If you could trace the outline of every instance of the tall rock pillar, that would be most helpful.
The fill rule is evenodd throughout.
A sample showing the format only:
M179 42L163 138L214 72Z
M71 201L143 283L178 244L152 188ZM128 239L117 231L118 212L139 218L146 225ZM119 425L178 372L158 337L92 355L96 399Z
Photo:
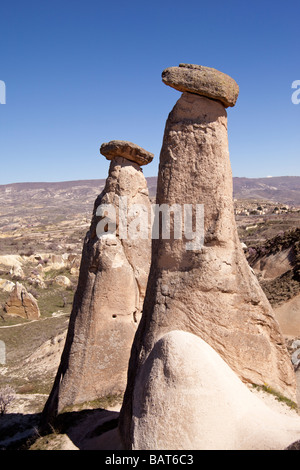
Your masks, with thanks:
M147 283L151 253L151 236L131 238L126 232L127 226L135 217L135 208L140 206L150 213L150 203L147 185L141 166L152 162L153 154L132 143L125 141L112 141L101 145L100 152L111 162L105 188L95 201L93 216L90 228L85 237L78 284L74 299L66 341L53 387L43 412L42 419L43 426L51 423L58 413L68 406L105 396L124 392L126 384L126 377L131 345L140 317ZM115 227L115 235L106 232ZM119 224L123 215L122 228ZM102 221L102 233L99 225Z
M294 372L281 334L270 305L246 260L238 237L234 214L232 191L232 177L228 147L226 107L235 105L239 90L236 82L228 76L214 69L190 64L182 64L166 69L162 75L163 83L183 92L167 119L160 158L156 203L169 205L204 204L204 243L201 249L187 250L185 239L167 238L160 237L152 242L152 260L142 317L134 342L129 365L128 382L120 417L120 431L124 447L129 449L137 445L136 433L142 423L147 423L148 412L153 414L151 398L151 383L147 384L148 395L142 401L138 383L146 384L147 376L144 367L145 362L160 340L171 332L180 331L194 334L210 345L230 367L244 383L267 384L290 398L295 399L295 381ZM163 361L162 350L157 360ZM171 383L172 374L165 379Z

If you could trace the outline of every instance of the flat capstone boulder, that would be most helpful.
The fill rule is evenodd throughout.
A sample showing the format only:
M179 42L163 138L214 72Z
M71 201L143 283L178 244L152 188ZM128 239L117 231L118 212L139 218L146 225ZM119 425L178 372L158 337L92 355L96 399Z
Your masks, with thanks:
M170 67L165 69L162 73L162 81L167 85L181 92L188 92L196 94L220 101L225 107L233 107L236 103L239 92L239 87L235 80L226 74L213 68L198 65L181 63L178 67Z
M122 157L126 159L134 162L141 166L150 163L153 159L154 155L136 144L128 141L117 140L113 140L107 143L103 143L100 148L100 153L105 156L109 161L116 157Z

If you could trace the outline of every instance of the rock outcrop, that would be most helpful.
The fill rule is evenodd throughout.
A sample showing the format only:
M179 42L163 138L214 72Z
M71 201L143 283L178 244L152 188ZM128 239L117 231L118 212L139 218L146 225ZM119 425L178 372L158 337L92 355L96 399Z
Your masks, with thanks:
M126 385L126 377L131 345L140 318L150 265L151 249L151 238L132 238L123 233L136 216L136 212L140 206L150 212L150 204L146 179L138 163L147 153L149 162L154 156L142 149L139 153L135 145L125 142L121 148L132 149L131 155L135 154L135 161L126 159L123 152L119 153L120 141L114 146L114 141L101 147L101 153L105 155L105 146L115 153L112 158L111 154L106 158L111 159L108 178L104 189L95 202L92 222L84 242L78 285L75 295L66 342L53 388L44 409L42 420L43 424L50 423L61 410L66 406L84 402L108 395L123 393ZM115 233L111 233L110 229L115 223ZM102 223L103 228L102 233L99 227Z
M166 125L160 159L156 204L192 205L202 204L204 208L204 243L201 249L187 250L186 239L162 238L152 241L152 260L142 318L133 344L129 366L127 386L120 417L120 431L125 449L132 448L133 442L132 427L144 411L146 404L137 398L137 383L142 375L146 381L145 364L159 338L174 330L181 330L199 336L217 352L242 381L259 384L267 383L271 387L294 400L296 396L295 374L282 336L271 307L247 261L238 237L234 215L232 192L232 177L228 147L226 104L221 103L221 94L208 97L197 93L184 92L169 115ZM192 81L197 68L185 66L185 77ZM228 88L222 74L214 71L214 82L220 80L220 88L225 82L225 95ZM197 401L190 405L196 414ZM181 66L178 70L178 81L181 80ZM171 428L166 424L166 436ZM142 420L149 419L145 413ZM151 403L151 395L146 398Z
M9 297L5 304L4 308L5 314L13 316L18 316L30 320L38 319L40 316L40 312L37 301L31 293L27 292L26 288L20 283L16 282L15 286L11 292Z
M70 280L67 276L61 275L57 276L56 276L54 280L55 280L55 283L62 287L66 287L66 288L71 286L72 284Z
M12 292L15 286L15 283L6 279L1 279L0 277L0 289L6 292Z
M213 349L199 337L190 333L174 330L162 336L155 344L136 380L134 399L132 426L132 448L150 450L180 450L184 449L217 450L282 450L300 438L300 418L296 411L287 414L270 408L257 394L252 392Z

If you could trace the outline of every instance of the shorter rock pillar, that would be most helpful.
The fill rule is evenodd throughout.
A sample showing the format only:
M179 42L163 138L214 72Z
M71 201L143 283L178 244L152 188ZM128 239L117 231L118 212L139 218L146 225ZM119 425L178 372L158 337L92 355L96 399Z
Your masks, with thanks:
M140 165L144 165L152 161L153 154L132 143L124 141L112 141L102 145L100 151L111 162L105 188L95 201L93 216L90 228L86 235L84 242L78 285L75 295L65 346L53 388L44 409L42 420L43 424L49 423L67 406L92 400L109 395L121 394L125 390L128 362L132 342L140 317L149 272L151 251L151 237L133 239L120 236L119 216L120 200L126 208L128 222L135 216L133 208L140 206L150 213L150 203L146 181ZM104 232L110 230L111 224L115 226L115 235ZM104 230L99 234L101 222ZM127 229L123 225L122 232Z

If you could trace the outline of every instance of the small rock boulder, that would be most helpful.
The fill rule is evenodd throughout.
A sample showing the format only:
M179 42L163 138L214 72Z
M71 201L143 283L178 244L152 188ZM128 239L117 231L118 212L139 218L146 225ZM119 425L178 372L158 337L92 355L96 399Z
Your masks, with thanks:
M32 273L30 277L28 278L28 282L32 285L39 288L44 289L46 288L46 283L45 283L43 278L41 275Z
M5 292L12 292L15 286L15 283L6 279L0 279L0 289Z
M67 276L59 275L60 276L56 276L55 279L56 284L57 284L62 287L70 287L72 284L70 280Z
M29 320L38 319L40 316L40 312L37 301L32 294L30 294L22 284L17 282L8 299L4 307L4 311L5 311L7 315L18 316Z
M24 272L21 266L19 265L14 265L10 270L10 274L13 278L17 278L24 279L25 275L24 276Z

